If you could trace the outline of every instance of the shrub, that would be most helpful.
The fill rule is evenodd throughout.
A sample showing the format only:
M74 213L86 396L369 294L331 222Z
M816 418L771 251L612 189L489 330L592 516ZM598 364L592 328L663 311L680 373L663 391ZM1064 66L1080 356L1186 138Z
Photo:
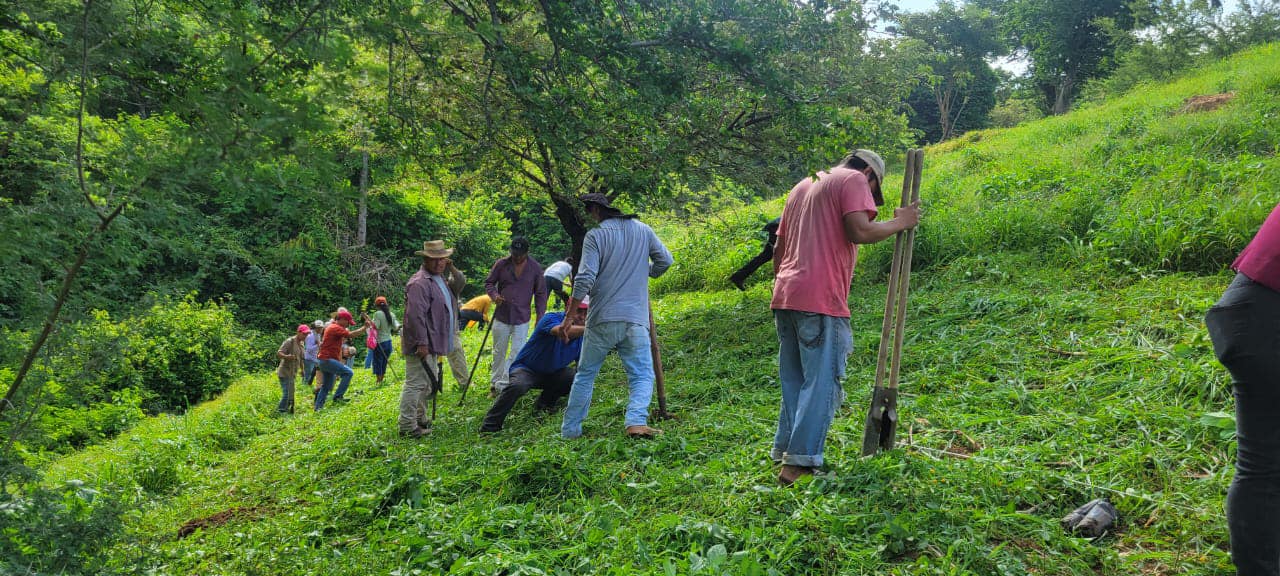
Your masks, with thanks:
M144 450L135 461L131 473L133 480L140 487L152 494L161 494L168 493L179 484L179 457L176 442L169 440L160 440L149 449Z
M189 406L210 398L225 388L233 378L242 373L244 359L249 357L250 351L246 341L237 334L236 323L230 311L214 303L197 303L193 294L181 301L158 303L138 322L129 327L129 360L139 373L143 389L152 397L148 407L153 411L184 410Z
M229 309L214 303L198 303L193 295L179 301L163 300L152 306L143 317L114 320L105 312L96 311L88 318L61 329L57 341L48 346L46 359L34 366L30 380L33 384L17 404L38 411L29 429L21 430L28 451L59 451L83 447L115 436L150 413L181 411L221 392L252 363L250 340L240 333ZM8 371L0 371L0 383L12 378Z
M121 530L120 516L125 508L117 496L89 488L79 481L70 481L58 488L45 488L32 481L16 494L0 490L0 559L0 572L19 574L66 574L97 573L103 562L102 552L116 540Z

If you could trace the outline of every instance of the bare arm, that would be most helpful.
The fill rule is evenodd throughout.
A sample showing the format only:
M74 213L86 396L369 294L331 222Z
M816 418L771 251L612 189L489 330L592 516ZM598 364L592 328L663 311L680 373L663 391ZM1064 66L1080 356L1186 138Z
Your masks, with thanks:
M784 254L785 237L781 235L777 236L774 248L772 264L773 264L773 274L776 278L781 262L783 252Z
M562 325L556 325L551 330L551 334L565 342L581 337L585 332L585 326L581 325L574 325L567 328L568 339L564 337L566 327Z
M865 211L850 212L844 215L842 220L846 239L851 243L862 244L872 244L883 240L901 231L915 227L919 220L919 202L907 206L895 209L894 219L883 222L877 222L871 219L869 213ZM780 246L782 241L780 236L779 240Z

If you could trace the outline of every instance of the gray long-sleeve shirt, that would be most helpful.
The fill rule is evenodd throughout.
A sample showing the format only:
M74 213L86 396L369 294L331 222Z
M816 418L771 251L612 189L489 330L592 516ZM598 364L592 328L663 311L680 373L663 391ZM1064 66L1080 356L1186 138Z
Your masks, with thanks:
M590 296L587 325L591 326L602 322L623 321L646 325L649 321L649 303L648 278L660 277L673 263L672 255L650 227L634 218L610 218L588 232L585 238L578 273L573 282L573 295L578 298L585 294Z

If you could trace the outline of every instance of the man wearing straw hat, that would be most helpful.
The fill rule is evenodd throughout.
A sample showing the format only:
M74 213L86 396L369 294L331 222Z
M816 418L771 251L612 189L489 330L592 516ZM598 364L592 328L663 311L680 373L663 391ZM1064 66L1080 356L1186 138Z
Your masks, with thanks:
M414 253L424 258L421 267L406 284L406 303L401 332L401 348L406 361L405 380L399 404L398 429L402 436L420 438L429 434L431 424L427 418L426 402L436 391L432 384L441 376L434 358L448 355L458 344L456 325L456 300L447 284L445 276L453 249L446 248L442 240L432 240L424 243L423 249Z
M878 242L916 225L919 218L918 204L896 209L892 221L874 222L883 198L880 190L884 177L884 162L875 152L859 149L848 155L839 165L799 182L788 194L782 213L774 259L775 282L771 305L779 340L779 377L783 393L778 424L770 458L782 464L777 481L788 486L800 477L814 472L823 462L825 438L839 403L846 359L852 348L847 298L857 257L857 245Z

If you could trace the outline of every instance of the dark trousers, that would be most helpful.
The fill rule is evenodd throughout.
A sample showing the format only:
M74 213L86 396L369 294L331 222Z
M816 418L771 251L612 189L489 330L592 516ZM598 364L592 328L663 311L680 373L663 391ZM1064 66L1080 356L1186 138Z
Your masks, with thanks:
M1280 293L1254 282L1242 274L1238 274L1223 296L1207 313L1206 322L1217 358L1231 373L1236 404L1237 453L1236 472L1228 492L1226 510L1233 562L1241 576L1280 576Z
M471 310L461 310L459 313L459 317L464 323L473 321L476 322L479 328L483 328L485 324L485 320L483 314L477 311Z
M559 398L567 395L571 389L576 371L574 367L567 367L550 374L539 374L525 368L518 368L510 372L508 386L504 387L483 419L481 432L492 432L501 430L505 419L516 403L518 399L534 388L541 389L541 393L535 404L535 410L553 410Z
M547 287L548 291L553 293L555 297L554 306L558 308L561 307L563 302L569 302L569 295L564 290L562 281L548 276L544 276L544 280Z

